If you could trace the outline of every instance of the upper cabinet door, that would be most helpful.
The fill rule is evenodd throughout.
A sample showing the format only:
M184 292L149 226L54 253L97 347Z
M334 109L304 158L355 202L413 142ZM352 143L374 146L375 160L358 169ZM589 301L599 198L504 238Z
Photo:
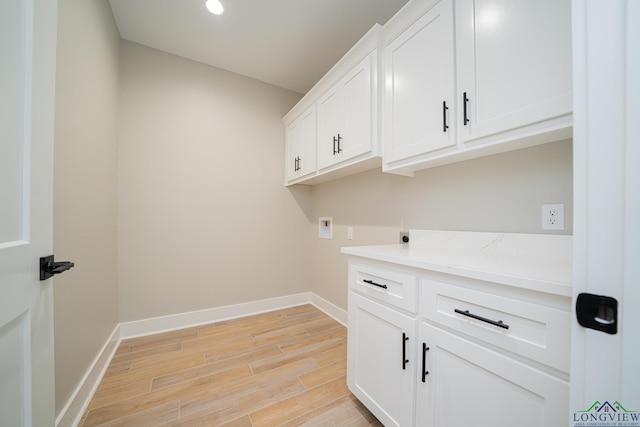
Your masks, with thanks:
M302 138L301 155L298 161L299 176L305 176L316 171L317 163L317 147L316 110L316 106L312 105L301 117L302 132Z
M377 116L375 105L374 77L372 71L372 63L377 63L377 52L373 52L356 66L345 78L343 82L344 106L344 138L341 138L340 153L343 159L349 159L372 150L373 132L373 126L376 121L373 116Z
M339 137L343 139L344 108L342 83L338 83L318 101L317 105L318 117L318 167L321 169L335 163L338 159L339 148L338 150Z
M452 0L442 0L431 9L385 48L383 53L384 79L383 124L383 142L385 162L392 162L420 154L431 152L455 145L454 124L454 48L453 5Z
M285 158L286 166L286 184L294 180L299 176L298 172L299 168L298 164L302 151L302 126L300 120L297 120L286 128L286 160Z
M372 61L376 60L376 52L373 52L358 64L338 82L335 86L319 99L317 106L318 110L318 169L326 168L371 151L372 145L375 108L375 96L376 92L374 87L375 77L372 72Z
M571 23L571 0L456 0L456 49L457 71L457 100L460 104L458 122L460 139L465 142L568 114L572 112Z
M308 175L316 171L316 107L315 104L286 128L286 184L291 184Z

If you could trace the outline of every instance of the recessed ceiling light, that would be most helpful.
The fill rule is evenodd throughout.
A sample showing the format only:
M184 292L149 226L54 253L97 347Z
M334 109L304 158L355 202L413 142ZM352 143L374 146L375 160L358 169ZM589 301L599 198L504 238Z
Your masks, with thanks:
M224 11L224 7L221 1L219 0L206 0L206 6L209 11L213 14L218 15L222 14Z

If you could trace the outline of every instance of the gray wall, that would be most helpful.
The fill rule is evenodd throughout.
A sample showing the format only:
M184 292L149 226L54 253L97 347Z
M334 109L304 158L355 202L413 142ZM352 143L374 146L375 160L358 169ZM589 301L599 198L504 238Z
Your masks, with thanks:
M121 48L120 122L118 168L118 271L120 318L122 322L228 305L309 291L310 251L308 212L310 208L308 190L291 192L283 186L284 156L284 128L280 119L300 98L299 94L123 40Z
M54 305L56 412L60 412L118 322L116 250L117 157L116 148L119 36L107 1L59 0L54 169L54 249L57 260L74 260L75 268L54 279Z
M374 244L397 243L400 230L420 229L509 232L514 233L550 233L541 229L541 204L546 203L565 203L565 230L555 234L572 234L572 141L562 141L420 171L412 178L384 174L378 171L371 171L312 187L312 221L310 234L312 243L312 291L342 308L347 309L347 293L346 288L347 258L339 252L340 247ZM319 216L332 216L334 222L334 240L318 239L317 221ZM346 229L350 225L354 230L354 240L346 240Z

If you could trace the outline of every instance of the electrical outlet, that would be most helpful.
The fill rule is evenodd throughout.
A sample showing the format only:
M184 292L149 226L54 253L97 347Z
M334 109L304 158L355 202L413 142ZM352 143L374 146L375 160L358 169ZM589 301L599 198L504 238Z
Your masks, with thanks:
M347 226L347 240L353 240L353 227L349 226L348 228Z
M541 226L543 230L564 230L564 204L543 204L541 212Z

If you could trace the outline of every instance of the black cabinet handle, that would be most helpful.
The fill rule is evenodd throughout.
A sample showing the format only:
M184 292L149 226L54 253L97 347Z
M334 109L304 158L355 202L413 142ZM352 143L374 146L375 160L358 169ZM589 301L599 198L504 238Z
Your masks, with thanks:
M446 105L446 101L443 101L443 132L446 132L449 127L447 124L447 112L448 108Z
M335 156L338 152L336 148L337 139L335 135L333 138L333 153Z
M469 100L467 97L467 92L464 92L463 95L463 124L466 126L470 120L469 121L468 114L467 105Z
M338 132L337 139L337 152L340 153L342 152L341 143L342 138L340 134Z
M406 357L406 343L409 339L409 338L403 331L402 338L402 369L404 370L406 369L406 365L409 361Z
M385 289L386 289L389 287L385 284L379 284L371 280L364 279L363 282L379 287Z
M465 316L473 318L493 325L499 327L506 329L509 329L509 325L503 323L501 319L497 321L485 318L471 313L467 310L463 311L458 309L454 309L455 313L461 314Z
M299 156L297 159L297 169L298 171L301 170L301 159Z
M427 343L423 343L422 358L422 382L425 383L426 381L426 377L429 373L426 369L426 353L429 349L429 347L425 344Z

